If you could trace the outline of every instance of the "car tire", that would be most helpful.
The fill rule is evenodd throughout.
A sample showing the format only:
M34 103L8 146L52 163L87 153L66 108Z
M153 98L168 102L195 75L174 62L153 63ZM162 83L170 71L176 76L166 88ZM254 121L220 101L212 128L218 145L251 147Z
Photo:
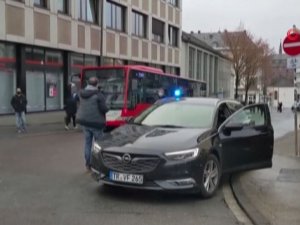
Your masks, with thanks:
M216 156L212 154L210 154L207 158L205 163L201 170L200 175L200 189L199 193L202 197L207 198L209 198L213 196L217 190L220 182L221 172L220 164Z

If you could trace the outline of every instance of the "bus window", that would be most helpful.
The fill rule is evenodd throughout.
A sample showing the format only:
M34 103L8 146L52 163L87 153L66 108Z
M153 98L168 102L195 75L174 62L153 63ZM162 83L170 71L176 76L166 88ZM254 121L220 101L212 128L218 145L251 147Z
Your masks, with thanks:
M84 78L83 81L87 81L90 77L97 77L99 81L98 87L100 91L105 95L106 101L107 106L111 109L123 109L124 105L124 101L125 81L124 70L120 69L100 69L102 70L96 69L86 69L88 70L84 70L83 74Z
M173 96L174 93L173 93L176 87L176 79L172 77L165 76L161 76L161 85L164 90L165 96L163 97L169 97Z
M160 97L159 96L159 90L164 88L163 87L161 80L161 75L155 74L150 72L146 72L136 71L132 70L130 73L130 77L128 101L129 106L132 110L137 104L152 104L156 102Z

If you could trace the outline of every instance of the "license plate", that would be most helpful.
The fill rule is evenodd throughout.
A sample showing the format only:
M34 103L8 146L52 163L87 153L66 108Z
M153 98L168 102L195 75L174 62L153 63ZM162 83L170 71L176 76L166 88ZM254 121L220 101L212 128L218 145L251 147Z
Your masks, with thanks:
M128 183L137 184L143 184L143 175L129 174L120 173L116 172L110 171L109 175L109 179L113 181Z

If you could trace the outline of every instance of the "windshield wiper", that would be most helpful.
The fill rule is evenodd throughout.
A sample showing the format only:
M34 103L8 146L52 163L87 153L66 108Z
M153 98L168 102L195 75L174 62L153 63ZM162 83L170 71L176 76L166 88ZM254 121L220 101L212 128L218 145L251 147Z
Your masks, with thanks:
M164 124L166 125L163 124L161 125L154 125L154 127L170 128L184 128L184 126L172 125Z

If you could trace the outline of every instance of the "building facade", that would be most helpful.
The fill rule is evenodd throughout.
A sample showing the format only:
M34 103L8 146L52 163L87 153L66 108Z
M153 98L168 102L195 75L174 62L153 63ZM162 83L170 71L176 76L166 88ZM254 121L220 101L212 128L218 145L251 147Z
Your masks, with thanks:
M180 74L180 44L182 17L182 0L50 0L0 0L0 114L11 113L10 99L17 87L21 87L26 94L28 101L28 112L59 110L63 108L64 99L67 94L67 86L73 74L78 74L83 66L111 65L142 64L161 68L167 73Z
M232 98L232 80L231 61L226 57L218 51L199 39L194 37L193 35L182 31L182 41L181 50L182 54L181 63L181 72L185 77L198 80L205 81L207 84L207 95L212 96L224 98Z
M289 68L288 63L289 56L283 53L280 45L279 54L272 55L272 74L268 74L268 81L267 79L268 84L267 93L268 99L270 106L276 107L280 101L282 102L284 107L290 107L293 103L295 99L294 98L295 85L294 85L296 74L295 69ZM298 93L299 95L299 91L297 89Z

